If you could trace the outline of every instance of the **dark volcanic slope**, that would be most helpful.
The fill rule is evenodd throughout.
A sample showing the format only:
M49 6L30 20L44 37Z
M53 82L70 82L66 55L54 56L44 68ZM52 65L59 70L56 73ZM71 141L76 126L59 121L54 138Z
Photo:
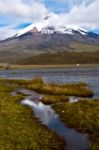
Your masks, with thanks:
M55 65L62 64L99 64L99 51L94 51L96 52L61 52L63 53L58 52L54 54L43 54L36 56L30 57L30 58L19 61L19 64L24 65L48 65L57 64Z

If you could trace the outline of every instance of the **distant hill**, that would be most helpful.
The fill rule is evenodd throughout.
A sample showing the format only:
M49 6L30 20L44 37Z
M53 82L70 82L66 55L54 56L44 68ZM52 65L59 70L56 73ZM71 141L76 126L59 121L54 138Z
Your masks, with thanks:
M59 52L58 52L54 54L43 54L36 56L31 57L27 59L24 59L18 62L18 64L25 65L48 65L57 64L55 65L62 64L99 64L99 51L96 51L92 52L61 52L63 53Z

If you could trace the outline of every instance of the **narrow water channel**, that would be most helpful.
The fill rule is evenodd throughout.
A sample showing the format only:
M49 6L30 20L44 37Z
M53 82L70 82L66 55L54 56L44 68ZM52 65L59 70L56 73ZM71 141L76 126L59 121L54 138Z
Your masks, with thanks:
M50 129L54 131L60 136L64 137L65 140L67 145L66 148L66 150L88 150L90 146L90 142L87 134L80 133L76 131L73 129L66 127L60 120L58 116L59 115L55 113L55 111L51 108L52 107L48 105L44 105L42 102L38 101L40 100L42 96L32 91L28 90L20 90L16 91L12 94L17 94L17 92L18 92L29 95L30 96L28 96L23 100L21 102L22 105L28 105L32 109L35 114L36 117L39 118L40 121Z

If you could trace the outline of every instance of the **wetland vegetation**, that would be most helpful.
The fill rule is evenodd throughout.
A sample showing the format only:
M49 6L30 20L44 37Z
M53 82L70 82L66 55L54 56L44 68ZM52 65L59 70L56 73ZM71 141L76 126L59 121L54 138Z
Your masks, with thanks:
M43 95L43 97L41 101L46 104L53 104L54 111L58 112L58 113L61 119L65 124L82 132L84 132L88 133L92 141L91 149L94 150L98 150L99 144L99 133L98 135L99 127L99 100L92 100L88 98L94 96L92 91L86 83L81 82L61 85L44 83L44 81L40 78L35 78L37 79L30 80L0 79L0 112L1 116L0 121L0 132L1 136L0 141L0 149L7 149L5 150L14 149L19 150L23 149L25 150L29 149L38 150L57 150L64 149L65 143L62 137L56 136L55 132L51 131L45 126L41 124L39 120L35 117L30 108L26 107L23 107L20 103L24 96L20 93L19 93L15 96L11 95L11 92L21 88L30 89L39 93ZM76 103L70 103L68 102L69 98L69 96L73 96L82 97L84 101L80 101ZM85 101L86 96L88 99L86 100Z
M92 97L93 95L93 93L91 89L87 87L89 86L87 84L83 82L75 83L65 84L61 85L55 84L44 83L43 79L39 78L36 78L32 80L11 80L11 82L16 83L23 87L26 87L28 89L33 90L37 92L42 94L53 95L64 96L62 95L67 96L71 96L86 97Z

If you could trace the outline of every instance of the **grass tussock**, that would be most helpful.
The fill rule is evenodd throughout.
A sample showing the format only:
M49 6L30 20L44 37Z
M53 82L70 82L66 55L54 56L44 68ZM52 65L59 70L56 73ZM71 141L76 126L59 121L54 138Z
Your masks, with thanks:
M43 94L54 95L60 95L71 96L86 97L92 97L93 95L93 93L91 89L89 89L85 83L69 84L62 85L54 84L39 83L41 84L37 83L34 83L36 84L30 83L32 84L28 84L27 87L28 88L32 90L36 90L35 91Z
M14 88L20 87L19 85L15 85L15 83L9 80L9 82L5 80L2 80L2 82L0 82L0 150L43 150L57 150L64 149L64 146L65 144L62 138L57 136L54 132L48 130L48 128L41 124L35 117L30 108L23 106L19 103L22 98L23 100L23 96L19 94L15 96L12 96L8 93L14 90L16 89Z
M68 102L69 101L69 97L62 95L63 96L51 95L44 95L42 99L41 100L43 103L48 105L53 104L60 102Z
M53 105L54 110L58 113L61 119L64 123L70 127L74 128L79 131L88 133L92 141L91 150L98 150L99 148L99 131L98 133L99 129L99 98L98 100L94 100L82 101L75 103L61 103L60 105L54 104L56 105Z
M92 97L93 95L93 93L91 89L87 87L89 86L87 84L83 82L75 83L65 84L61 85L55 84L50 84L44 83L43 79L41 78L37 78L30 80L19 79L13 80L15 79L8 80L10 79L0 79L0 83L8 82L8 84L11 83L11 84L13 83L14 85L18 85L22 87L26 87L27 88L35 91L39 93L51 95L62 95L71 96L86 97Z

